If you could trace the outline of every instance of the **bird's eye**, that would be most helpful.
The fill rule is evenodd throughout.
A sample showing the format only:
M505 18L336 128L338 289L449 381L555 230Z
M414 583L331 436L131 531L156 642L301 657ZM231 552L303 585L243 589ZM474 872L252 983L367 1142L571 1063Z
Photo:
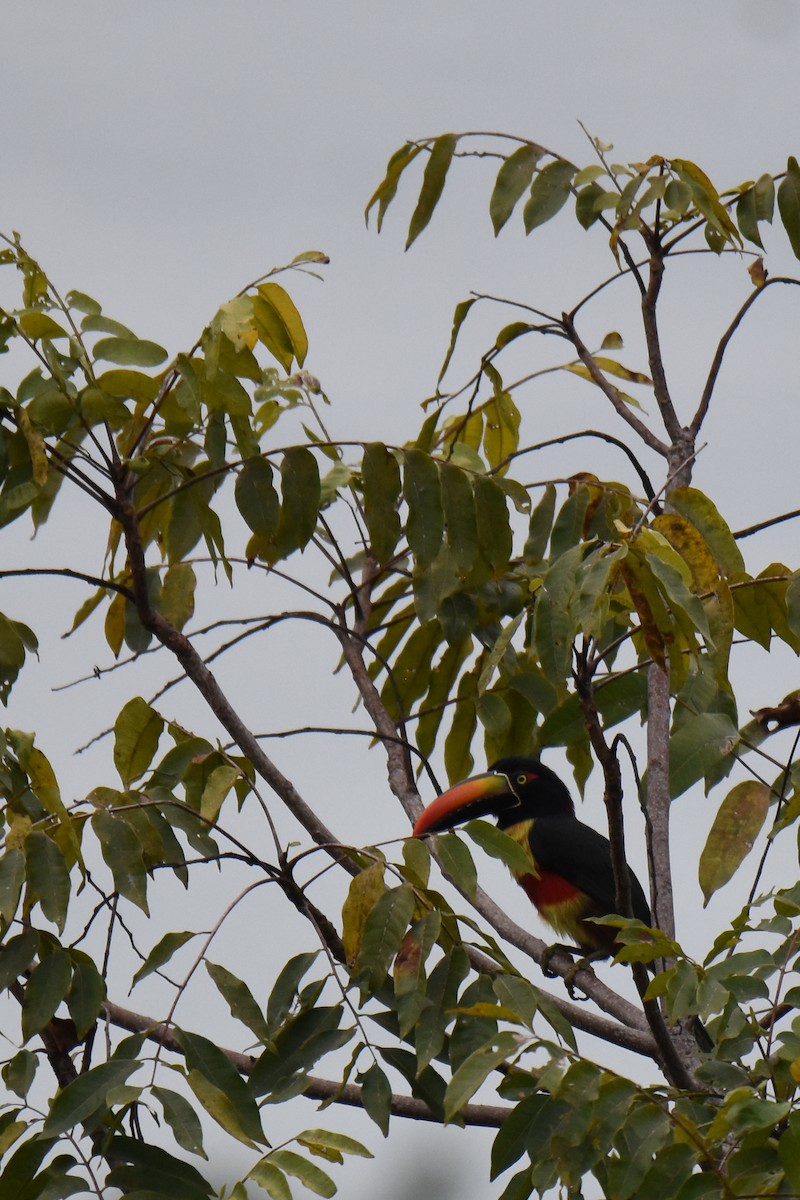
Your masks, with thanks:
M516 782L519 784L523 784L527 783L530 777L527 773L521 773L516 778Z

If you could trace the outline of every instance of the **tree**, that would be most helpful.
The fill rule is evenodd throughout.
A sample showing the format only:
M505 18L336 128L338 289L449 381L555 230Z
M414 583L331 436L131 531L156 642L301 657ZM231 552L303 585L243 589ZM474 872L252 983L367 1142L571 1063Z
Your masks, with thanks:
M449 348L421 429L405 446L339 443L321 416L328 399L304 365L309 344L300 314L277 275L316 271L326 257L312 251L254 281L218 311L186 354L136 336L80 291L62 295L15 235L5 238L0 262L18 272L23 294L1 317L2 348L22 346L32 368L0 397L1 526L29 515L36 530L78 496L107 517L102 575L60 563L30 573L75 578L88 590L71 631L98 626L118 664L155 654L163 676L160 697L129 697L112 723L114 783L105 774L83 800L66 803L45 750L49 730L6 730L2 744L5 849L0 862L0 981L19 1011L18 1047L2 1066L9 1094L0 1122L7 1194L61 1196L116 1186L128 1195L209 1196L202 1158L203 1114L249 1149L244 1181L284 1200L290 1175L323 1196L336 1190L328 1165L368 1151L351 1137L320 1127L276 1148L266 1141L261 1108L299 1096L363 1107L384 1134L392 1115L497 1127L490 1168L509 1200L557 1187L576 1197L590 1176L608 1197L797 1195L800 1190L798 987L794 987L800 887L768 874L773 837L800 813L793 745L766 741L800 721L797 696L763 707L741 726L730 664L742 645L800 649L800 575L780 562L749 575L740 544L711 498L692 486L692 465L727 349L751 307L793 277L768 275L758 250L775 201L794 253L800 258L800 166L720 193L694 162L659 157L620 167L597 140L585 169L527 139L449 134L401 147L367 207L381 225L403 175L425 162L407 245L427 227L455 159L476 154L501 160L489 207L498 234L519 204L529 234L571 203L581 230L608 237L615 269L567 312L476 294L457 305ZM267 753L215 674L226 655L279 627L298 641L308 621L328 634L363 715L359 726L385 755L387 789L413 819L442 767L453 782L484 758L565 751L579 789L603 794L622 912L624 841L633 820L646 836L654 926L612 916L622 948L609 979L515 924L477 884L487 854L513 866L516 845L482 821L466 827L480 864L456 833L427 842L409 838L387 848L347 845ZM659 300L664 276L689 250L749 263L746 296L729 311L692 414L678 411L661 345ZM717 814L697 863L706 899L733 877L769 818L772 827L746 904L718 934L702 963L688 957L675 931L669 850L671 801L701 782ZM556 369L600 390L617 430L567 429L555 441L605 442L619 452L626 483L587 472L530 485L520 473L552 443L532 443L522 397L529 382ZM214 936L254 889L268 889L299 920L306 942L274 975L266 1005L247 960L234 972L213 958ZM223 898L213 930L154 932L146 919L175 880L194 896L216 865ZM270 608L256 617L228 612L193 628L195 594L252 570L264 574ZM625 289L641 321L643 365L625 366L615 330L590 349L584 326L612 289ZM478 303L515 308L464 384L444 389L464 323ZM187 988L213 986L229 1008L247 1051L220 1046L213 1024L184 1028L174 1011ZM22 613L0 619L3 701L38 644ZM121 1006L125 989L183 960L190 964L157 1014ZM192 684L208 711L196 733L169 716L163 695L175 673ZM123 977L112 949L128 938L139 963ZM299 659L300 687L312 689L315 662ZM509 383L505 364L523 356L525 377ZM347 742L354 762L368 754L364 736ZM538 349L554 339L563 356L553 364ZM285 612L286 583L303 599ZM278 808L291 814L293 834L283 834ZM698 1017L714 1045L698 1046ZM475 1097L494 1085L499 1104ZM663 464L652 482L647 457Z

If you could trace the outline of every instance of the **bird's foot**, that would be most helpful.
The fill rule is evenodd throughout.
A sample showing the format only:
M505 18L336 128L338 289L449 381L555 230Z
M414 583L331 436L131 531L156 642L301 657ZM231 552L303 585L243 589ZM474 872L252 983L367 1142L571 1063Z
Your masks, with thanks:
M583 955L573 963L564 976L564 982L570 999L574 1001L580 999L589 999L586 995L577 998L575 992L576 987L575 980L576 975L582 970L587 969L591 969L593 963L606 957L608 952L600 950L588 953Z
M544 975L549 978L554 978L558 977L558 972L554 971L550 964L553 957L556 953L564 953L572 957L576 954L581 952L575 947L560 943L554 943L546 947L542 955L540 962L540 966ZM573 967L571 970L578 969Z

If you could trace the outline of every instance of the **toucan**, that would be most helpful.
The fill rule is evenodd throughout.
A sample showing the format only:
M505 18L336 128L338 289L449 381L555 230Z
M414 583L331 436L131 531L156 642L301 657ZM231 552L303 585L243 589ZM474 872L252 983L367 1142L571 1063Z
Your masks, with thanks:
M452 787L427 806L417 820L412 833L417 837L450 829L475 817L496 816L498 826L521 845L530 859L530 872L513 873L543 919L561 936L568 937L586 956L606 957L618 950L615 927L593 923L589 918L618 914L610 844L602 834L576 819L572 797L560 777L537 760L526 757L506 757L494 763L486 773L475 776ZM638 879L627 865L633 916L651 927L651 911Z

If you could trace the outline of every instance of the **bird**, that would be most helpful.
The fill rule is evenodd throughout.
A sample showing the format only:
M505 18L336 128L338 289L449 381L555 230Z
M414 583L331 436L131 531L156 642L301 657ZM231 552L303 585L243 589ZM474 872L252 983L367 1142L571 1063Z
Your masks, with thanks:
M413 828L415 838L451 829L473 818L495 816L498 827L520 844L530 859L530 872L511 871L544 920L559 936L568 938L590 959L612 956L619 948L616 927L594 924L589 918L619 915L610 843L602 834L577 819L569 789L553 771L536 759L518 756L504 757L490 766L487 772L470 778L445 791L423 810ZM626 862L633 916L648 926L652 925L651 911L640 882Z

